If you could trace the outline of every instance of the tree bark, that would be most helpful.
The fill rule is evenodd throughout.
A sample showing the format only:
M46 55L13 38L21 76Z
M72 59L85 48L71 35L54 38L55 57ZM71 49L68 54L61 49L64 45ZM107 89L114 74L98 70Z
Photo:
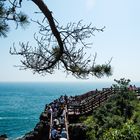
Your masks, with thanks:
M46 4L45 4L43 0L32 0L39 8L45 16L46 17L48 21L53 34L55 37L57 41L60 48L59 52L56 59L58 60L62 56L64 49L63 45L63 41L62 40L59 32L56 27L53 16L52 17L52 13L48 8Z

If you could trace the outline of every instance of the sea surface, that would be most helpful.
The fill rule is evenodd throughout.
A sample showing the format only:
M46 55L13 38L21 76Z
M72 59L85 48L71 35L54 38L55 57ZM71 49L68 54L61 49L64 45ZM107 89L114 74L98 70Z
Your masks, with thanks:
M38 121L39 123L39 117L41 113L44 109L45 105L60 97L61 95L65 95L65 94L69 96L72 95L77 95L85 93L92 90L99 89L106 87L110 87L112 83L98 83L86 82L76 83L78 82L72 83L73 82L67 83L63 82L55 83L51 82L53 83L0 83L0 135L5 134L8 136L9 140L14 140L18 137L22 136L26 133L32 130L35 126Z

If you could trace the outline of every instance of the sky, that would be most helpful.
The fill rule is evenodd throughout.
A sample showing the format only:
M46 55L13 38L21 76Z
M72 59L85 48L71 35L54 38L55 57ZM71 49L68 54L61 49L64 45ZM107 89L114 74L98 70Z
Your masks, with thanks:
M13 65L20 65L20 56L13 56L8 53L14 42L18 46L19 42L26 42L28 41L34 45L33 34L38 31L37 25L31 23L25 30L20 28L16 30L13 24L7 38L0 38L0 81L5 82L9 81L10 82L25 81L30 82L40 82L71 81L95 81L99 82L106 81L113 81L113 79L118 79L122 78L131 79L131 81L140 81L140 53L140 20L139 16L140 10L140 0L56 0L45 0L45 1L49 8L53 13L53 15L61 25L65 25L69 22L77 22L82 19L84 24L88 24L92 23L92 25L98 28L106 27L103 32L95 32L95 35L92 39L93 44L90 49L86 51L92 55L97 54L97 58L96 63L103 64L109 61L112 57L111 65L113 69L113 75L110 77L104 77L100 79L94 77L84 80L77 79L71 75L67 75L61 71L56 71L56 73L52 75L48 74L44 76L37 74L33 74L31 70L21 70ZM34 14L34 11L39 11L37 7L30 1L28 1L23 4L23 11L31 18L41 17Z

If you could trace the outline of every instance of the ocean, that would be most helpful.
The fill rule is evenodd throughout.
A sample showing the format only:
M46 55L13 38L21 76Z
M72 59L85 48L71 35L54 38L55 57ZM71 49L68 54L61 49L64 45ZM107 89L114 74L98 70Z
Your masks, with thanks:
M0 83L0 135L5 134L8 136L9 140L14 140L18 137L22 136L26 133L32 130L39 121L39 117L42 111L43 113L45 106L45 105L60 97L61 95L65 95L65 94L69 96L72 95L79 95L87 92L92 90L99 89L106 87L110 87L112 83L104 83L80 82L82 83L74 82L76 83L71 82L67 83L63 82L59 82L55 83L54 82L50 83Z

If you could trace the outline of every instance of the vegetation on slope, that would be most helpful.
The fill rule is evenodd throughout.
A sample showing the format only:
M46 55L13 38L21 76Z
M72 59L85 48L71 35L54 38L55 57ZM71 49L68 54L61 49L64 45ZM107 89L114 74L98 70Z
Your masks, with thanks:
M130 80L120 79L122 80L114 80L118 83L114 85L113 84L113 88L119 89L115 95L111 97L108 101L94 111L92 116L90 116L83 122L89 127L87 127L87 131L86 136L87 134L87 140L139 140L140 138L140 103L136 96L135 97L136 94L134 90L129 90L128 88Z

